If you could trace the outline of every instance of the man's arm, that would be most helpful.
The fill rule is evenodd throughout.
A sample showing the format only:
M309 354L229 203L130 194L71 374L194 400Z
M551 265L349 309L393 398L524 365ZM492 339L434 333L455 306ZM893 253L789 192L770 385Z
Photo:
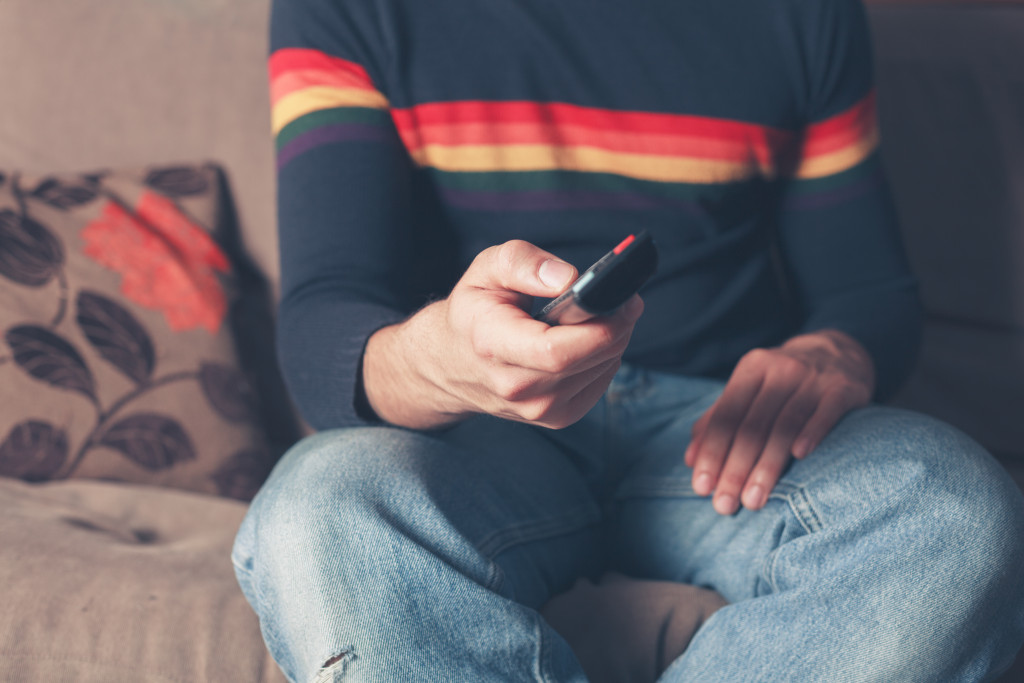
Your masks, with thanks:
M553 297L565 290L576 275L574 267L527 243L516 240L482 251L448 297L425 308L403 323L382 329L370 338L364 358L363 377L366 395L373 412L389 423L424 429L443 426L479 412L553 428L568 426L584 415L601 397L615 373L643 306L636 295L613 316L574 325L551 327L532 318L527 310L530 296Z
M416 171L392 121L384 84L387 41L367 3L340 3L329 0L278 0L272 12L270 69L274 125L278 149L278 202L283 295L278 322L279 355L286 380L302 415L317 430L380 421L415 428L436 428L480 412L557 428L577 420L598 400L613 375L643 305L636 299L614 316L575 326L549 328L527 314L529 296L555 297L569 285L576 272L571 265L524 242L512 242L483 251L447 297L416 312L416 284L411 276L423 256L415 246L429 226L415 206Z
M806 5L816 10L806 18L805 41L814 83L800 157L786 188L780 219L780 249L804 317L802 333L776 348L753 350L739 362L718 402L695 425L685 462L694 468L693 488L701 496L713 493L715 510L730 515L742 504L749 509L760 509L791 457L807 457L846 412L892 393L909 371L920 336L921 310L914 278L909 271L893 209L877 155L877 131L871 73L871 52L863 9L856 0L837 0Z

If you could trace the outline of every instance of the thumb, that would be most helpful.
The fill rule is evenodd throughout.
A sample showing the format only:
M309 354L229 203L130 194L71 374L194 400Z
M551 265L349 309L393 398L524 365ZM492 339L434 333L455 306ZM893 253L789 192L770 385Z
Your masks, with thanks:
M462 279L463 284L486 289L504 290L537 297L555 297L567 289L575 279L577 272L572 265L525 241L514 240L487 249L481 252L467 270Z

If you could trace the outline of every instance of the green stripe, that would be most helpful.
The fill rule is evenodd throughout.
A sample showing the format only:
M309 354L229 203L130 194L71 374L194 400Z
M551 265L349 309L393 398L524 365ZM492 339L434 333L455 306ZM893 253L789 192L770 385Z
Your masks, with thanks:
M796 197L826 192L846 186L854 184L879 172L881 164L880 157L877 150L854 167L838 173L820 178L804 179L796 179L791 182L789 190L790 194Z
M341 107L328 109L318 110L302 116L289 123L278 133L275 144L278 150L297 136L314 129L325 125L345 123L361 123L375 125L392 126L391 118L387 111L378 109L357 107Z
M453 190L495 192L548 191L593 191L613 193L635 193L653 197L692 201L697 199L712 200L719 195L725 195L745 185L762 181L756 179L730 183L706 184L673 183L641 180L613 174L558 170L552 171L494 172L455 172L430 169L431 174L442 187Z

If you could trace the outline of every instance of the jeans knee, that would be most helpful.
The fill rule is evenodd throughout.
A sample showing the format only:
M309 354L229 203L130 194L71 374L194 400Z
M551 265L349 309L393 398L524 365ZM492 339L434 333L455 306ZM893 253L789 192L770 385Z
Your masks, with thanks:
M348 544L350 552L358 552L370 527L382 525L381 518L398 514L417 495L416 472L411 463L410 452L422 448L423 436L401 430L385 428L360 428L324 432L306 438L285 455L253 502L236 546L243 545L243 537L264 560L279 554L292 555L314 551L319 547L331 547L339 551Z
M917 534L921 539L906 546L920 550L919 563L933 569L937 578L946 581L951 591L962 591L966 584L976 600L1006 600L1015 605L1018 616L1024 606L1024 582L1018 579L1019 567L1024 565L1024 497L999 463L974 441L952 426L921 415L904 414L896 416L902 433L898 447L891 450L892 470L906 474L896 506L902 511L893 518L901 526L905 539Z

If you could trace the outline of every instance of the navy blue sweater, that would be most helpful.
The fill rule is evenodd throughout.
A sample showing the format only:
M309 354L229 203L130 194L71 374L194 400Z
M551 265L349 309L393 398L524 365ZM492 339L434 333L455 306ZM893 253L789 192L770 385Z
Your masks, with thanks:
M277 148L283 297L279 319L279 348L286 379L301 412L316 429L359 424L355 401L361 357L368 336L381 327L402 320L432 297L444 296L479 250L515 238L530 241L583 269L627 234L644 227L654 235L661 257L658 273L642 292L646 307L624 358L632 364L689 375L726 377L742 354L754 347L776 345L795 334L828 328L843 330L865 345L876 364L880 397L892 392L905 377L918 344L922 313L880 166L868 33L863 9L857 0L707 0L699 3L664 0L275 0L272 19L270 71Z

